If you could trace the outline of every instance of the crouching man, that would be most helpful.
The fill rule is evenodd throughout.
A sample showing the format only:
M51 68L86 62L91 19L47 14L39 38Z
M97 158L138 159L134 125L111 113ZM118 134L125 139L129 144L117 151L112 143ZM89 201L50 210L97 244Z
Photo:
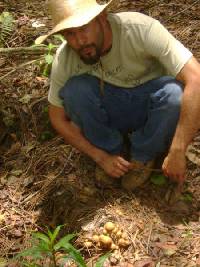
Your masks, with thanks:
M51 84L48 98L50 103L49 115L53 126L63 137L65 141L90 157L97 163L96 179L108 183L120 178L125 189L132 190L141 185L147 180L154 165L156 157L160 154L168 152L162 166L164 174L182 185L185 177L186 165L185 153L188 145L199 128L200 124L199 116L200 112L200 65L189 50L187 49L166 30L157 20L136 12L125 12L114 14L107 14L105 9L109 3L101 5L94 0L61 0L57 1L51 0L49 2L53 21L55 26L48 35L40 37L38 41L42 42L51 34L60 33L65 37L66 41L58 50L52 67ZM131 148L131 157L128 161L121 154L123 143L123 135L129 133Z

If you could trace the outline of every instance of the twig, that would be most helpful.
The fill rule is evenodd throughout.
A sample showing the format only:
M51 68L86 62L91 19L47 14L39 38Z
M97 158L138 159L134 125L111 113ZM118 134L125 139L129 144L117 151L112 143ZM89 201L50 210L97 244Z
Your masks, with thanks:
M149 252L149 246L151 238L153 226L153 224L151 224L150 229L150 230L147 243L147 255Z
M0 55L4 55L5 53L5 55L16 54L44 54L49 51L49 48L44 46L37 46L35 47L23 47L7 48L0 48ZM55 48L51 49L53 50L53 51L57 49Z
M27 202L31 199L36 195L38 194L38 191L30 195L20 202L20 204L23 204Z
M132 170L140 172L138 171L146 171L144 170L155 172L162 173L162 170L158 168L149 168L144 166L144 167L139 168L135 168L133 164L132 169Z
M46 95L38 99L31 103L29 107L31 108L29 109L32 109L34 105L35 105L40 102L47 99L47 96Z
M36 62L44 58L44 56L41 56L43 57L27 62L22 64L18 66L6 74L1 77L0 80L1 81L2 80L17 70L22 68L26 66Z

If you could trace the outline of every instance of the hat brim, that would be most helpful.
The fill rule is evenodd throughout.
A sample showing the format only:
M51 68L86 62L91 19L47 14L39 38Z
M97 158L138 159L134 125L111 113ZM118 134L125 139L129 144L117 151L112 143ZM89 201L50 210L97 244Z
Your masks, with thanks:
M99 5L99 4L96 5L81 11L82 12L77 12L71 16L66 19L63 20L52 29L48 34L40 36L35 40L35 44L40 44L44 42L50 35L57 33L61 31L69 28L73 28L80 27L88 23L102 12L112 1L112 0L109 1L109 2L103 5Z

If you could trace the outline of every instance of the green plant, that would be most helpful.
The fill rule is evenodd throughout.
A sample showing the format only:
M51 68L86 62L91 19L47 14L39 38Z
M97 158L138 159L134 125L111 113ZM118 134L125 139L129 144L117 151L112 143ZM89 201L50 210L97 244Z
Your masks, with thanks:
M164 175L160 174L153 174L152 176L151 174L150 180L154 185L161 186L166 184L167 183L167 179Z
M47 47L48 48L48 52L47 53L44 57L45 61L45 65L44 67L43 74L44 76L48 76L50 71L51 66L53 62L53 52L52 54L53 49L57 47L58 46L51 44L53 43L49 43Z
M192 202L193 200L193 196L191 192L187 192L183 193L183 194L181 198L181 200L185 201L186 202Z
M75 234L69 234L57 241L58 235L62 226L58 226L53 232L48 229L47 233L43 233L39 232L31 234L33 237L31 241L32 245L30 248L25 250L17 255L15 258L20 259L21 265L29 267L42 267L41 261L48 258L50 262L49 266L54 267L65 266L63 265L59 265L57 257L56 258L57 253L61 253L59 260L66 260L72 259L76 262L79 267L87 267L86 263L78 250L70 243L72 239L77 235ZM108 253L107 254L99 258L96 264L96 267L101 267L106 259L111 255ZM31 259L29 261L25 260L26 257L29 257Z
M8 12L2 12L0 15L0 47L4 47L3 46L7 38L10 36L14 29L14 19L12 15Z
M59 45L51 43L47 44L49 45L42 44L38 45L33 45L33 47L42 46L46 47L47 48L47 52L44 56L45 64L44 62L43 70L42 72L43 76L48 77L50 72L50 71L53 61L54 56L53 56L55 49L59 47ZM54 39L58 41L59 44L64 42L66 40L61 36L63 35L58 34L57 35L53 35Z

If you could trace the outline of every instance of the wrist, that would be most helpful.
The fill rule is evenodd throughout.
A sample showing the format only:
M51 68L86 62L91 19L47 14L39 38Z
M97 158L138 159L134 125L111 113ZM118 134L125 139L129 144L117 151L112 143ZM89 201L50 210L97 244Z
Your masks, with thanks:
M171 146L171 147L168 154L176 156L182 156L180 155L185 156L186 148L185 146Z
M186 143L184 142L184 138L182 137L176 138L176 135L173 140L170 148L169 151L170 155L171 153L176 154L182 154L184 155L186 151L187 147Z
M91 156L94 161L99 165L103 164L101 163L104 162L107 155L107 152L104 151L99 149L95 149L92 154L92 156Z

